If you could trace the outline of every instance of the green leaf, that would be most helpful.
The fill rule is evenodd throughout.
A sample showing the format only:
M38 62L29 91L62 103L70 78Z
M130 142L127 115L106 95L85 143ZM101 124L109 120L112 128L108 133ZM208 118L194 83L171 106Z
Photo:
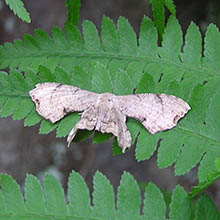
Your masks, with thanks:
M112 84L112 80L109 72L106 68L105 66L98 62L97 62L92 71L92 89L97 93L103 93L107 92L111 93L113 89L112 90L113 85Z
M115 137L114 136L113 149L113 154L114 156L121 155L123 153L122 149L118 144L117 138Z
M98 172L97 171L94 177L94 187L93 198L95 217L106 219L115 219L115 202L114 191L112 186L109 181L102 173Z
M67 34L68 40L70 44L69 47L75 51L80 51L82 52L84 48L84 46L81 34L78 28L74 25L70 23L67 23L65 26L65 27ZM71 57L71 61L73 58L74 57Z
M140 212L141 199L140 194L140 190L138 185L134 178L128 173L126 172L124 172L121 179L119 188L118 189L118 194L117 209L118 207L117 214L117 218L121 220L123 219L127 219L128 215L130 219L136 219Z
M44 191L46 202L48 212L51 214L60 216L60 219L62 220L66 219L62 216L64 216L67 214L67 210L65 198L64 191L57 179L51 175L47 174L45 177L44 187ZM57 199L58 198L60 199Z
M103 133L95 131L93 139L93 143L95 144L104 142L108 140L108 139L112 137L112 134L108 133L103 134Z
M21 94L28 92L28 88L25 80L22 74L16 70L11 70L10 73L10 78L9 76L11 84L12 85L15 90L16 88L17 93L23 93Z
M155 26L157 27L159 34L162 40L162 36L164 32L165 26L165 14L164 1L162 0L151 0L152 8L154 20Z
M198 163L201 159L205 151L205 147L203 140L199 140L198 138L192 136L185 139L184 140L184 146L182 147L181 152L179 156L175 165L175 175L182 175L182 174L187 172Z
M34 106L34 104L30 98L26 99L23 99L19 104L14 114L13 115L13 119L16 120L24 119L32 110Z
M1 190L3 194L5 203L7 206L7 211L8 211L14 214L19 214L24 215L27 211L22 194L20 188L14 179L6 174L1 174L1 183L2 187Z
M80 18L80 13L81 1L79 0L67 0L66 3L66 5L68 13L67 19L67 23L72 23L70 24L78 25Z
M2 95L0 95L0 107L4 105L7 100L7 97Z
M37 214L39 213L44 214L46 214L45 200L42 188L39 180L34 176L30 174L28 174L26 178L25 185L25 197L26 205L29 211L30 211Z
M3 117L7 117L11 115L17 108L17 107L21 101L22 99L19 97L12 97L6 101L5 105L1 108L0 112L0 116Z
M178 63L179 62L179 55L181 50L182 42L182 32L180 26L178 22L175 18L174 16L171 16L168 21L166 29L163 36L162 49L160 52L160 56L164 57L164 58L172 60ZM161 0L157 0L159 1Z
M141 24L141 29L139 39L139 49L140 55L145 56L153 57L156 58L157 56L157 37L157 33L156 28L155 28L153 23L149 18L145 17L144 17Z
M52 72L48 68L44 66L40 66L39 68L39 72L38 70L39 74L38 75L41 82L56 82L56 78L55 77L53 73L52 75Z
M3 215L3 216L7 214L7 212L6 205L4 201L4 197L2 191L0 191L0 205L1 203L0 210L0 219L3 219L1 215Z
M5 0L6 4L8 5L15 15L16 15L22 20L28 23L32 23L31 22L30 16L28 12L25 8L23 2L20 0Z
M156 220L161 219L159 220L165 219L166 213L166 204L165 204L163 196L159 189L153 184L151 183L149 183L146 189L145 196L143 212L145 217L152 220Z
M64 137L68 134L69 134L72 129L78 121L79 121L80 117L78 113L72 113L74 114L70 114L66 116L65 117L59 124L57 130L56 136L59 137Z
M126 71L118 71L115 73L113 85L113 90L116 95L127 95L132 93L133 91L132 82L129 76Z
M68 47L68 45L65 34L64 33L61 29L62 28L57 27L53 27L52 30L52 37L55 44L55 47L56 45L58 49L59 47L59 51L62 52L66 51Z
M134 31L130 25L127 19L120 17L118 21L118 31L120 50L120 54L124 55L128 55L129 57L132 53L133 56L137 55L137 39L136 35Z
M33 108L29 115L27 117L24 122L24 126L33 126L40 122L41 119L42 121L42 117L38 114L34 108Z
M166 138L169 134L170 133L166 132L163 135L163 139L160 143L160 147L158 151L158 166L161 168L165 168L172 165L177 159L180 152L181 146L184 141L183 136L182 134L175 129L173 131L173 137L172 139Z
M140 135L139 135L137 144L135 153L136 157L137 160L140 161L147 159L148 159L152 156L155 151L157 147L157 140L158 134L154 135L151 134L142 126L140 130Z
M62 84L64 84L71 85L71 81L70 77L62 68L58 67L55 69L55 71L56 81Z
M199 31L199 28L193 23L191 23L187 31L187 33L185 39L184 52L181 57L184 63L185 63L192 66L200 66L201 64L202 46L202 40L201 35Z
M119 41L117 31L114 22L110 19L108 17L104 16L103 18L102 25L102 46L103 50L107 52L111 52L114 53L114 52L118 53L119 51Z
M176 15L176 7L173 0L164 0L164 4L172 15Z
M177 185L173 193L172 197L172 201L170 205L170 209L169 218L173 220L191 220L192 218L191 202L190 201L188 198L188 196L184 189L181 186Z
M70 204L70 206L69 208L71 213L72 213L75 215L81 216L85 218L90 216L91 210L90 206L91 204L90 198L89 196L89 192L88 188L83 179L79 174L74 171L72 171L69 178L68 183L68 192Z
M91 74L87 74L89 73L83 68L79 66L76 66L74 70L73 77L73 84L76 86L81 87L79 88L90 90L91 88L91 82L92 78Z
M220 39L220 34L218 29L214 24L210 24L206 33L205 40L204 63L206 67L213 71L218 71L220 67L219 59L220 57L220 47L219 43Z
M87 20L88 21L84 21L82 25L83 25L83 33L84 37L85 45L86 50L88 50L88 52L97 52L101 51L101 46L99 36L96 28L94 24L91 22Z
M198 200L196 204L195 213L195 220L207 220L205 219L214 220L218 220L220 217L220 216L216 207L212 200L206 195L202 195Z
M41 123L39 133L42 134L47 134L54 130L58 125L58 123L52 124L54 123L52 123L48 120L43 120Z

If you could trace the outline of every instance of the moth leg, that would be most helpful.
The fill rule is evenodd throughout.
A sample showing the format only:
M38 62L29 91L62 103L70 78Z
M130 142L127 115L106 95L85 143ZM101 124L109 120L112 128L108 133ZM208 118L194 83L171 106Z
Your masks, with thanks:
M122 148L123 154L127 148L130 148L131 144L131 136L126 124L126 121L121 121L121 123L119 123L119 133L117 137L117 140L120 147L122 147Z
M131 136L129 131L126 125L126 116L116 109L114 107L113 111L113 115L110 125L112 125L106 128L106 132L111 133L118 138L117 139L119 145L122 149L123 153L124 153L126 149L130 147L131 143Z
M93 107L92 107L82 113L81 119L76 124L70 132L67 138L68 146L68 148L70 144L74 138L76 134L79 129L84 130L82 129L92 130L94 129L97 123L97 112L95 108Z

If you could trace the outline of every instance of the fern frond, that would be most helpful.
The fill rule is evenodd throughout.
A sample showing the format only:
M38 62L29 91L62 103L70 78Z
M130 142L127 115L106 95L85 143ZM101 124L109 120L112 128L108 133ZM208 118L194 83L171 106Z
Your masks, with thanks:
M22 20L28 23L32 22L31 21L29 13L24 6L23 2L20 0L5 0L6 4L8 5L15 15L16 15Z
M150 182L145 189L145 197L142 206L140 189L135 179L129 173L125 172L122 176L116 199L113 187L105 176L101 172L96 172L93 182L94 186L93 197L92 203L90 196L88 187L82 177L73 170L69 177L68 188L67 202L65 196L64 191L57 179L50 174L46 174L42 188L40 181L35 176L28 174L26 177L23 197L19 186L14 179L6 174L1 174L0 205L0 219L8 220L13 218L21 220L26 219L50 220L57 219L61 220L80 219L102 220L107 219L111 220L134 219L149 219L153 220L160 219L166 219L167 209L163 195L158 187ZM187 198L187 194L182 187L178 186L174 189L169 208L169 219L179 219L190 220L193 213L192 204L191 200ZM209 214L213 220L218 219L219 215L217 210L213 202L208 196L204 195L195 203L195 213L196 219L204 219L198 217Z
M138 41L135 33L127 20L121 17L116 28L112 20L104 16L102 24L101 39L93 23L87 21L83 21L83 39L77 27L68 23L66 27L66 34L57 27L53 28L51 37L42 30L35 30L35 36L25 35L23 41L17 40L12 44L7 43L0 47L0 64L2 68L9 67L17 67L21 70L26 70L24 76L14 69L8 76L5 72L0 74L0 116L5 117L13 115L14 119L25 119L25 126L33 126L42 119L35 111L29 97L28 93L38 82L58 82L77 86L81 88L98 92L112 92L117 95L130 94L136 89L136 93L144 93L148 92L172 94L182 98L191 105L192 109L176 128L169 131L151 135L136 121L129 118L127 123L132 136L133 144L140 130L136 150L136 157L138 161L147 159L156 151L159 139L158 162L159 167L164 168L170 166L175 163L175 175L181 175L187 172L200 162L199 175L200 182L206 181L208 172L214 167L214 160L220 156L220 119L219 114L220 104L220 93L219 88L220 76L219 72L220 66L220 34L217 28L212 23L208 28L205 38L204 55L202 57L202 38L197 26L192 23L189 27L183 44L181 27L175 17L170 18L166 27L161 48L157 44L157 32L151 20L144 17L141 26L141 30ZM42 120L40 129L40 133L48 133L56 128L58 137L65 137L78 120L78 114L73 113L54 125L48 121ZM110 136L101 137L95 133L95 142L106 141ZM114 144L117 153L118 152L116 140ZM85 137L89 136L92 132L87 132ZM78 141L84 137L79 135Z
M67 20L66 24L69 23L76 25L78 25L80 18L80 13L81 1L79 0L67 0L66 3L66 5L68 13Z

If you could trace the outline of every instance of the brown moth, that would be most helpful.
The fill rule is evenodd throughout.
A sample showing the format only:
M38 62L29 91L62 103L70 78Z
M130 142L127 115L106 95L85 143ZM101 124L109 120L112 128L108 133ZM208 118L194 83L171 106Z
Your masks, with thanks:
M41 83L36 85L36 88L30 91L30 96L35 103L37 112L46 119L48 119L53 123L57 122L70 112L82 112L81 118L68 135L67 140L69 146L75 135L78 129L96 130L105 133L111 133L117 137L118 143L124 152L131 144L131 136L126 124L126 116L135 118L140 121L151 134L170 129L176 126L178 121L192 108L183 100L172 95L160 94L152 94L148 93L144 94L129 95L117 96L111 93L105 93L99 94L78 88L78 87L56 83Z

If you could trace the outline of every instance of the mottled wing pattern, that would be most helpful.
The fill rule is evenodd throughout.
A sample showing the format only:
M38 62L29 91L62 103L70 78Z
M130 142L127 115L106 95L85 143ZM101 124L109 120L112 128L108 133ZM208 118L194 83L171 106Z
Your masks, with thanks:
M183 117L191 108L185 101L177 97L171 95L161 94L150 94L145 94L129 95L123 96L119 96L115 97L114 102L120 111L129 117L133 117L140 121L149 131L150 133L154 134L157 132L165 130L170 129L176 126L179 119Z
M67 114L71 112L79 111L83 111L96 103L99 95L95 93L80 89L80 88L72 86L59 84L60 83L41 83L36 85L36 88L30 91L30 95L32 99L36 105L36 109L39 114L45 118L50 120L53 123L60 120L62 118Z

